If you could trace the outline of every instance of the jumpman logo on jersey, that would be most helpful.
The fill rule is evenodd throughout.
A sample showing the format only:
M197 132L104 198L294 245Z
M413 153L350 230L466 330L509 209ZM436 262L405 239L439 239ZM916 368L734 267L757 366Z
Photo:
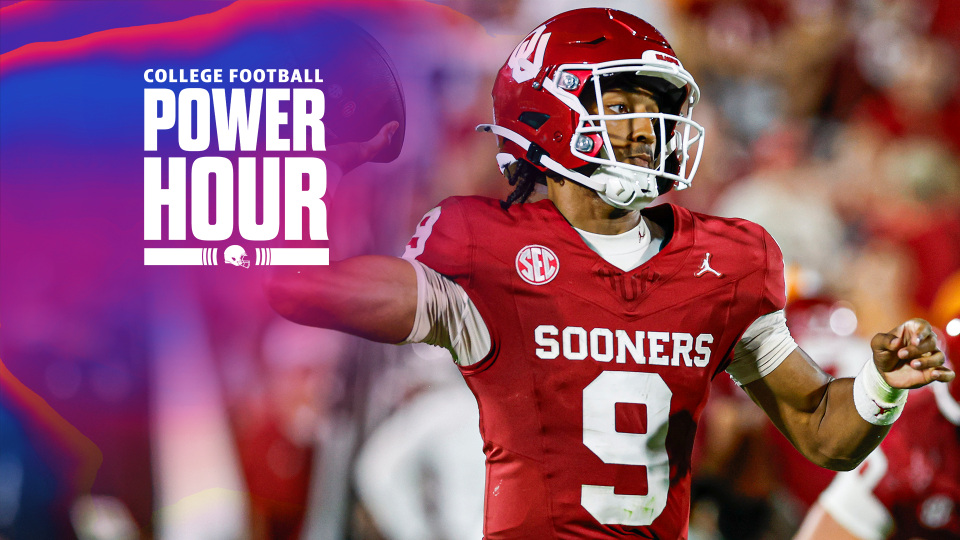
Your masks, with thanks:
M718 277L722 277L722 274L710 267L709 263L711 255L710 253L706 253L704 259L701 264L699 271L695 275L695 277L699 277L708 272L715 274Z

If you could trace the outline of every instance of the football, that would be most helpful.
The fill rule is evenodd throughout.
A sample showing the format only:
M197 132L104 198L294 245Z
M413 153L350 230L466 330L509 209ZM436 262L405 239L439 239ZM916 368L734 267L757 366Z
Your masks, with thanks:
M317 23L310 36L298 36L297 46L314 50L314 65L323 75L323 81L318 85L325 97L324 127L328 146L351 142L361 142L371 139L387 122L398 121L400 125L388 145L370 161L384 163L396 159L402 147L405 128L405 111L403 91L395 65L378 41L356 24L338 15L331 13L316 18Z

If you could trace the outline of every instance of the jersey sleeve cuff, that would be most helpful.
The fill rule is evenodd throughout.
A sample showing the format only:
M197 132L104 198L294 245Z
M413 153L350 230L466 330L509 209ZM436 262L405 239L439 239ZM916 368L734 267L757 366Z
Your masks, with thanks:
M482 360L491 349L492 345L490 334L476 306L461 286L420 262L416 260L407 259L413 266L417 276L417 308L413 327L407 338L400 344L417 343L426 343L447 348L452 354L457 364L461 366L472 365Z
M733 360L726 370L736 383L741 386L754 382L774 371L798 346L790 334L783 310L779 310L760 317L747 329L735 348Z
M426 276L421 262L412 259L404 259L412 265L416 274L417 284L417 306L414 323L410 333L407 337L400 345L422 342L429 334L431 325L426 314L427 312L426 306L427 284Z

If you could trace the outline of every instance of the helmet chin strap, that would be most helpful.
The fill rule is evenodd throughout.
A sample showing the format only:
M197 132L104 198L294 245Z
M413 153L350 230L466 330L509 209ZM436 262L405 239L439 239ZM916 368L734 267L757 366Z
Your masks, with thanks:
M617 208L633 210L642 210L659 196L656 176L652 174L615 167L602 165L589 178L606 187L602 190L596 190L601 199L606 203Z

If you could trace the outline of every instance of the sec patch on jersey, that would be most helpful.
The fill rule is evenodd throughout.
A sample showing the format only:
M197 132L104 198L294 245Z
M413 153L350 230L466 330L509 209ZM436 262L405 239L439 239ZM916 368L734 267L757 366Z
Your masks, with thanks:
M559 260L555 253L549 248L541 245L529 245L524 247L518 252L515 263L518 274L524 281L532 285L544 285L553 280L559 272Z

